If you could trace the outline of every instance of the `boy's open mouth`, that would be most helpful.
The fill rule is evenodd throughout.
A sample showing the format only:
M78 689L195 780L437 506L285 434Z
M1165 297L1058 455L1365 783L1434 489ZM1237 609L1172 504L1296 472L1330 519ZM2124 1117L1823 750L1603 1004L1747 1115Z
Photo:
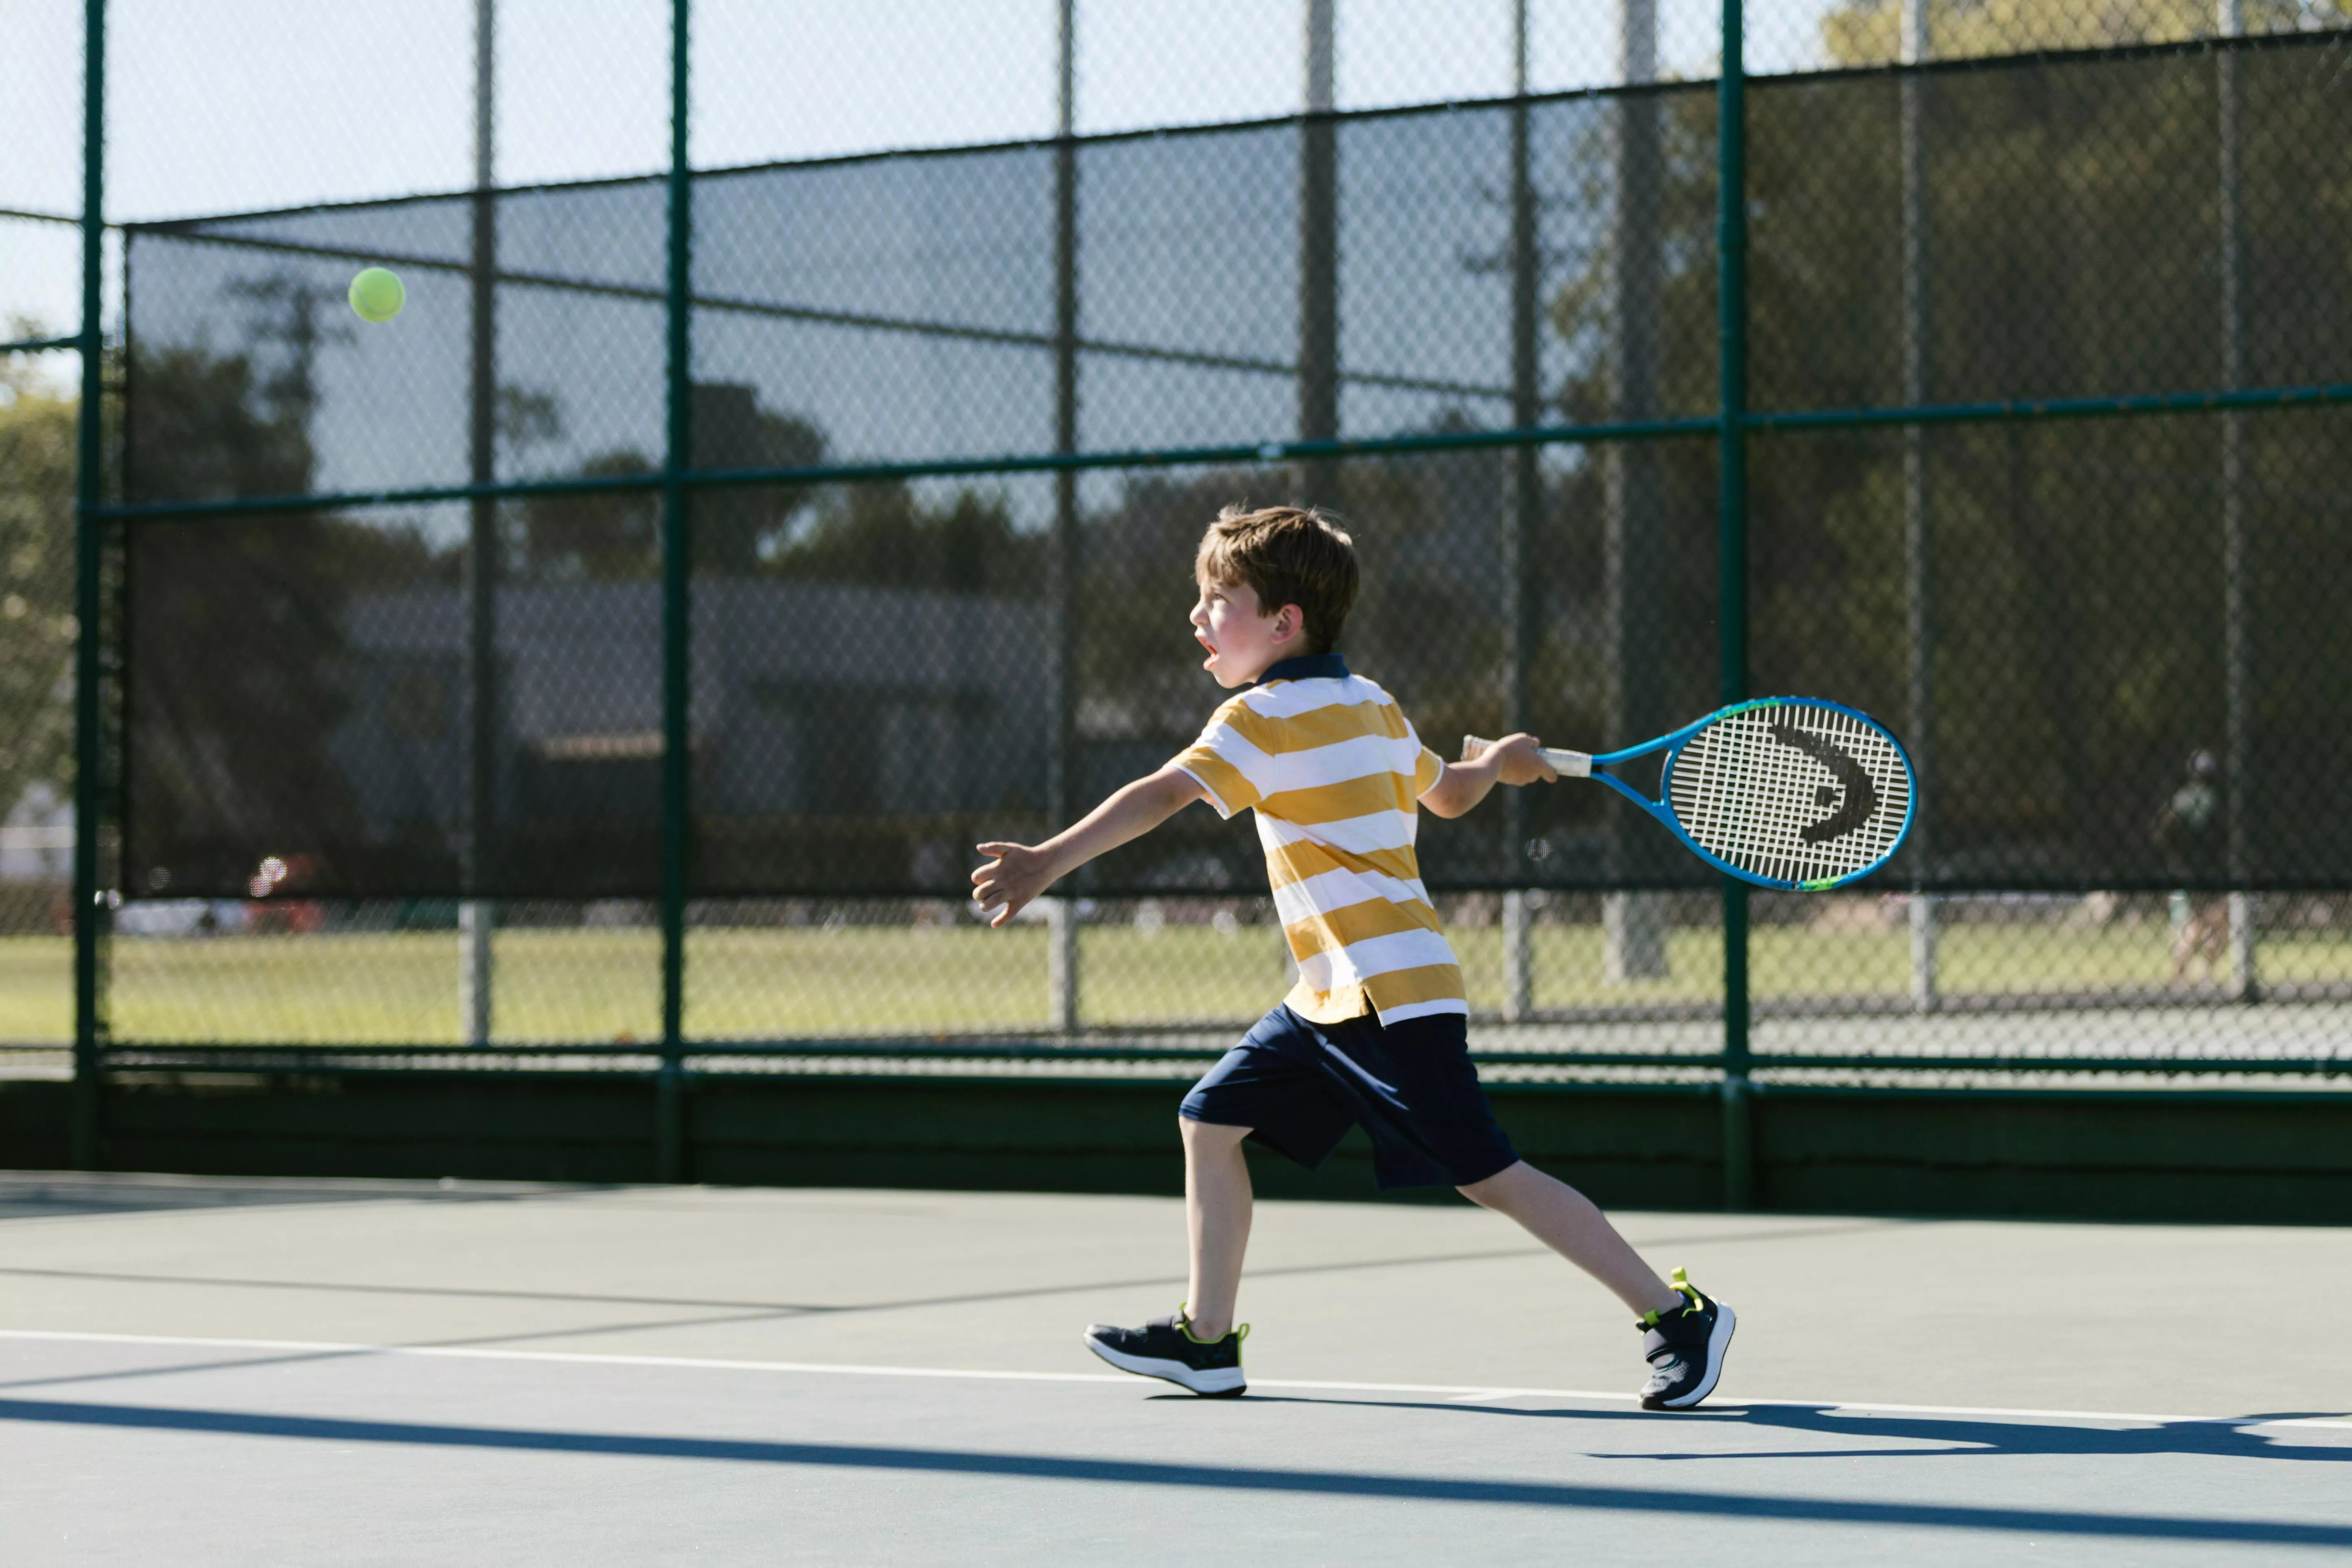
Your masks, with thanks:
M1195 634L1196 639L1206 652L1208 656L1203 662L1204 667L1213 663L1217 656L1217 649L1205 635L1196 630Z

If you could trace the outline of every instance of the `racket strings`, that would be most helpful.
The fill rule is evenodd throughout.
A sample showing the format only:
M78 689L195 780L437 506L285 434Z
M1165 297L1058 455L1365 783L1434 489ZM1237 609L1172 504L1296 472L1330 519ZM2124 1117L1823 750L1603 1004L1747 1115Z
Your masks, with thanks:
M1727 863L1756 877L1792 884L1850 877L1885 859L1898 843L1910 808L1910 770L1894 742L1875 727L1834 709L1793 703L1750 710L1727 718L1695 734L1675 759L1668 785L1669 805L1691 838ZM1878 800L1864 821L1833 837L1810 841L1803 835L1845 809L1854 795L1826 762L1772 732L1783 725L1825 741L1865 772Z

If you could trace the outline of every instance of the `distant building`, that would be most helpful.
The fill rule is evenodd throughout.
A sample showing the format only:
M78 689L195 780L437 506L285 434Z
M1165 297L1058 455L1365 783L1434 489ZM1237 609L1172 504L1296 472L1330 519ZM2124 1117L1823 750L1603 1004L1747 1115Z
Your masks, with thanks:
M1041 616L1027 604L942 592L717 578L694 584L690 716L695 806L700 822L798 817L896 819L915 861L889 877L939 880L948 847L923 847L920 818L1043 809L1047 732ZM658 814L662 745L659 584L632 582L518 585L499 592L496 629L499 819L541 830L625 818L648 829ZM467 817L466 600L456 586L355 595L347 610L348 666L338 674L353 705L328 739L329 752L352 787L363 837L375 843L453 841Z

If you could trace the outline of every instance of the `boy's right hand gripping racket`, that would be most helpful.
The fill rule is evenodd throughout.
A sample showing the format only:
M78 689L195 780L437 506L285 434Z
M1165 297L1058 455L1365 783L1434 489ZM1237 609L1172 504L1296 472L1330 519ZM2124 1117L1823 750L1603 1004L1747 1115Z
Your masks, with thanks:
M1899 741L1869 716L1834 702L1800 698L1769 698L1735 704L1650 742L1597 755L1543 748L1544 760L1563 775L1598 778L1662 822L1704 859L1724 872L1768 888L1809 891L1832 889L1866 876L1895 856L1911 825L1916 797L1914 769ZM1654 799L1603 768L1663 751L1662 798ZM1465 736L1463 759L1471 760L1494 742Z

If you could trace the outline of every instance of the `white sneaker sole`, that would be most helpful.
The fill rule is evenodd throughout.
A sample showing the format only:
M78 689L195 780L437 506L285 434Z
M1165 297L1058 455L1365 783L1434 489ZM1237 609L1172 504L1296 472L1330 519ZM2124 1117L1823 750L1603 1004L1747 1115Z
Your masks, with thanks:
M1103 1361L1123 1372L1170 1381L1197 1394L1231 1396L1241 1394L1246 1385L1241 1367L1199 1370L1175 1361L1133 1355L1107 1347L1088 1336L1082 1336L1083 1343Z
M1706 1368L1703 1381L1694 1390L1661 1403L1660 1408L1683 1409L1697 1405L1711 1394L1718 1383L1727 1348L1736 1326L1736 1314L1728 1305L1717 1301L1717 1315L1710 1334L1706 1351Z

